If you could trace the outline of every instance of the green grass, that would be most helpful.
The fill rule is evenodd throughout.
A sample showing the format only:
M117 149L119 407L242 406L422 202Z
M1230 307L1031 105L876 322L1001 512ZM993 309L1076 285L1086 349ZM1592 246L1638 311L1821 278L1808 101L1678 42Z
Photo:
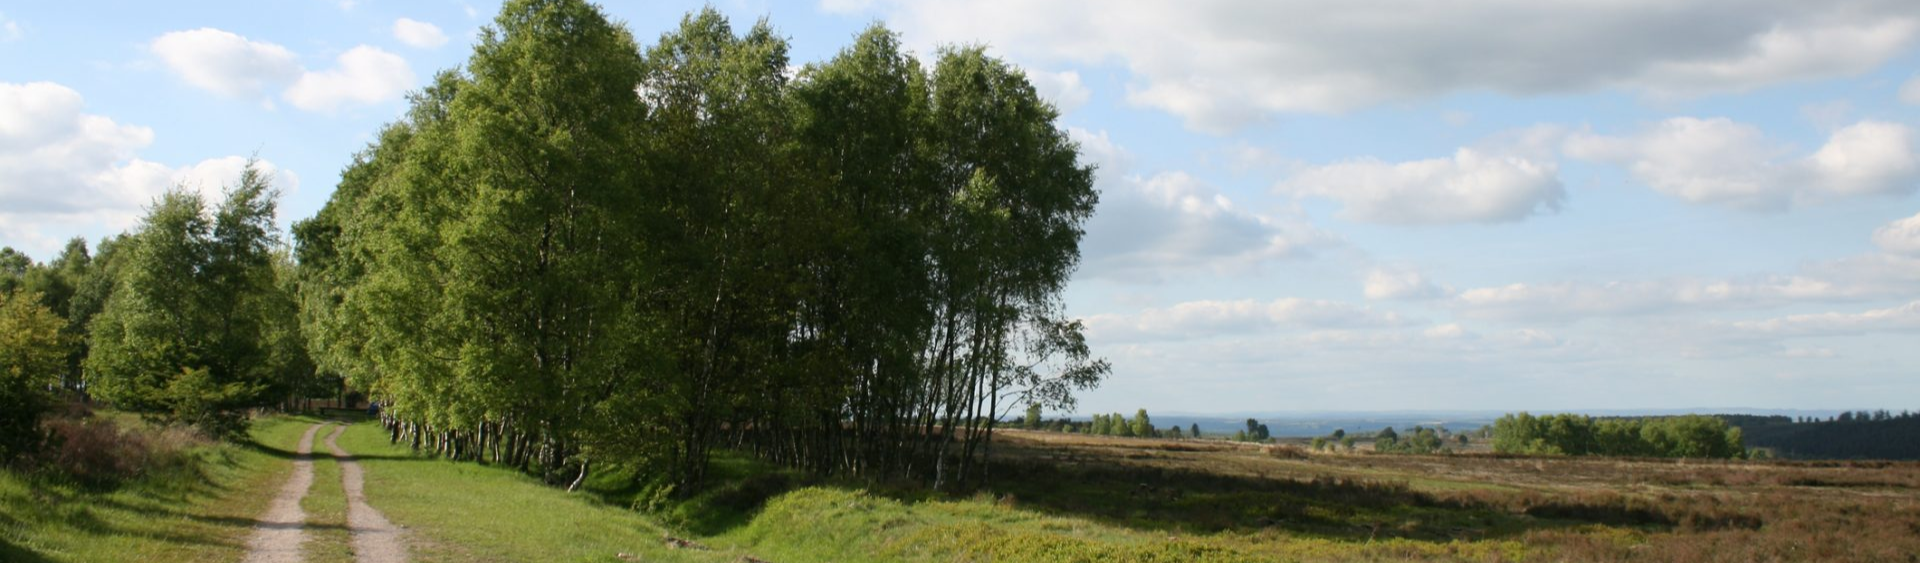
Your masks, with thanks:
M1406 522L1445 516L1427 509L1325 510L1326 526L1342 526L1338 533L1261 530L1244 532L1229 524L1187 532L1167 518L1222 510L1228 518L1242 518L1247 510L1268 515L1275 507L1253 505L1273 494L1239 496L1197 497L1176 513L1126 513L1120 505L1140 503L1124 495L1100 494L1098 481L1081 476L1031 475L1015 481L1103 505L1076 507L1036 504L986 494L943 500L907 488L889 495L816 480L723 454L713 468L715 487L648 516L624 509L634 491L610 491L611 502L583 494L569 494L511 470L427 458L388 443L378 427L356 423L341 439L342 446L363 459L370 503L410 531L415 556L424 561L603 561L622 551L644 561L735 560L742 554L779 562L988 561L1376 561L1425 560L1507 561L1526 558L1525 548L1516 540L1457 541L1409 531ZM695 539L714 551L669 550L662 547L663 534ZM632 475L606 471L590 482L612 488ZM1351 527L1360 520L1384 523L1377 539ZM1053 477L1082 479L1077 482L1056 481Z
M43 476L22 475L0 470L0 560L29 562L42 561L237 561L244 555L245 541L256 515L263 510L292 467L288 455L311 419L280 417L257 422L250 433L261 446L225 444L197 448L190 452L196 462L162 469L107 490L70 484Z
M641 561L734 561L747 552L719 549L709 551L669 549L662 541L667 532L639 513L605 503L588 494L570 494L509 469L420 457L403 446L389 444L378 425L360 422L349 427L338 443L357 458L364 469L368 502L396 524L406 529L410 552L416 561L613 561L618 553L627 553Z

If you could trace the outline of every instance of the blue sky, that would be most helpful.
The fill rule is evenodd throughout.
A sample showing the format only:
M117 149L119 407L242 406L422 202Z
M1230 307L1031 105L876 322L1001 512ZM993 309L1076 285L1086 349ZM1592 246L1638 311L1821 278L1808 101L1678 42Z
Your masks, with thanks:
M1066 302L1115 373L1081 410L1184 412L1428 409L1777 408L1910 408L1920 388L1920 228L1920 3L1875 0L1469 1L919 2L828 0L817 3L716 2L741 29L763 15L791 40L796 62L825 60L870 22L883 21L923 56L941 44L980 43L1026 69L1100 172L1102 199ZM282 222L309 216L324 202L345 163L433 72L460 65L497 3L431 0L290 0L267 2L0 2L0 241L44 260L72 235L95 239L130 227L152 196L177 183L216 193L248 154L266 161L283 186ZM647 45L700 3L650 2L606 6Z

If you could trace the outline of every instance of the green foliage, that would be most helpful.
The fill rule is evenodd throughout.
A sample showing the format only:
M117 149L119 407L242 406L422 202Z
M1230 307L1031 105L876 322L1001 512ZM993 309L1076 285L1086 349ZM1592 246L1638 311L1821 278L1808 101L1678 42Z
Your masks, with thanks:
M1155 437L1155 430L1146 409L1139 409L1131 422L1131 434L1137 437Z
M1042 429L1042 417L1041 406L1037 403L1030 403L1023 419L1023 424L1026 429L1033 430L1037 430Z
M0 460L14 461L40 444L39 420L51 405L51 390L59 384L66 367L67 338L63 331L65 323L49 309L39 303L41 295L16 288L0 294Z
M269 403L288 361L276 362L275 328L291 324L289 298L277 281L272 248L279 242L272 229L276 194L266 176L249 164L220 206L209 213L199 195L177 188L157 200L135 232L125 242L115 269L116 287L92 323L86 367L93 377L88 388L121 408L170 421L196 424L218 436L235 437L242 428L244 409ZM296 339L280 338L279 357L304 354Z
M1245 423L1245 430L1236 435L1244 438L1237 438L1240 441L1265 442L1271 438L1270 431L1266 425L1253 418L1248 418Z
M1730 426L1721 418L1695 415L1634 419L1601 419L1571 414L1535 416L1522 412L1503 416L1493 426L1492 444L1496 452L1541 455L1586 455L1703 458L1741 458L1745 452L1740 429Z
M1721 415L1716 416L1738 427L1746 444L1754 447L1756 452L1766 452L1786 458L1815 459L1876 459L1909 460L1920 459L1920 414L1905 411L1898 413L1884 411L1872 412L1846 412L1826 419Z
M966 479L990 446L993 426L1018 409L1068 409L1110 369L1087 348L1081 323L1066 319L1058 296L1077 261L1081 227L1096 203L1091 169L1078 164L1077 148L1019 70L974 48L941 50L931 73L887 30L875 26L830 60L791 74L786 44L764 20L740 34L713 8L690 15L643 52L626 30L580 0L516 0L504 6L463 71L444 72L343 173L341 186L318 216L296 225L301 326L319 372L338 374L383 402L393 436L453 457L490 459L562 480L586 473L595 458L642 466L691 492L715 443L736 444L767 460L815 471ZM1117 415L1096 430L1128 432Z

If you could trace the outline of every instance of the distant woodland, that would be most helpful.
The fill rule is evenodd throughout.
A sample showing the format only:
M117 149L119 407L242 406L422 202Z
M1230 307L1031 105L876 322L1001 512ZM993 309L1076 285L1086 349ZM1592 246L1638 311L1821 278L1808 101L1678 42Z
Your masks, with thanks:
M1848 412L1823 419L1773 416L1719 415L1742 429L1748 446L1771 449L1776 456L1800 459L1873 459L1920 460L1920 413L1904 412L1896 413L1883 410Z

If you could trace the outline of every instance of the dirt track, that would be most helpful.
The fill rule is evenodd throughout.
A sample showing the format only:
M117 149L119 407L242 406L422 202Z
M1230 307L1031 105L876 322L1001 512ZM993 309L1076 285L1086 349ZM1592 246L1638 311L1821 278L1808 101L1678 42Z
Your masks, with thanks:
M340 466L345 493L348 501L347 521L352 535L352 546L358 563L401 563L407 561L407 553L400 529L389 521L377 510L367 504L364 493L364 476L355 458L341 449L335 441L346 427L341 425L324 440Z
M259 519L247 544L248 551L244 561L248 563L295 563L303 560L301 548L307 538L304 528L306 516L301 506L301 501L311 486L314 478L311 452L314 436L327 423L312 425L300 439L295 453L293 473Z

